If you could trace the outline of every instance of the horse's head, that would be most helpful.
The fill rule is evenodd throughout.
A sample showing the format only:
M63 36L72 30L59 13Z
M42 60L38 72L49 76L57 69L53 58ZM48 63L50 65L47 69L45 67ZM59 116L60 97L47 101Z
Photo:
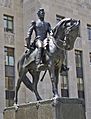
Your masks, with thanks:
M72 50L74 46L74 43L77 37L78 37L79 31L80 21L79 20L75 20L70 18L65 18L61 20L56 26L53 30L55 39L57 39L57 43L59 41L64 41L65 42L65 46L63 43L65 49L68 50ZM59 44L63 45L62 44L62 43L59 42Z

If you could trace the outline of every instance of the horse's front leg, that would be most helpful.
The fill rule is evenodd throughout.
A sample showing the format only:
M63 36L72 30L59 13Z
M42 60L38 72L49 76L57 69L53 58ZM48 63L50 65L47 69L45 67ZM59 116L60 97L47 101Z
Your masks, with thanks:
M39 94L38 91L37 87L39 79L40 72L33 71L35 72L32 73L33 81L33 85L32 83L33 87L33 90L35 94L37 100L42 100L42 99Z
M56 88L58 91L58 87L59 75L59 68L57 67L55 67L55 74L54 74L56 78L56 83L55 81Z
M58 96L59 98L58 90L58 86L57 88L58 82L58 78L57 80L55 73L56 75L54 65L51 65L50 70L49 71L52 84L52 91L54 95L53 96L57 98Z
M18 101L18 91L20 87L21 83L22 82L20 78L19 78L17 82L17 84L15 90L15 96L14 101L16 105Z
M17 84L15 88L15 98L14 98L14 103L16 103L17 104L18 101L18 92L22 81L22 82L24 77L25 77L27 71L25 70L25 68L20 69L20 72L18 72L19 73L19 77L17 81ZM21 72L21 73L20 73Z

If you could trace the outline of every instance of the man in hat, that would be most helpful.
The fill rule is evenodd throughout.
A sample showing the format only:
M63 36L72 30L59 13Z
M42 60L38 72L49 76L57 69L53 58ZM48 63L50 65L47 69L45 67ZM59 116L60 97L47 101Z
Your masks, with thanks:
M36 57L37 70L40 66L44 65L41 63L42 54L43 46L43 42L46 37L47 39L47 34L53 33L52 32L51 28L50 23L44 21L45 13L44 9L42 8L40 8L37 13L38 17L38 20L36 21L32 21L31 25L28 31L26 41L28 50L29 48L30 50L31 45L30 44L31 40L31 36L34 30L35 32L35 39L37 40L36 44L38 48L38 53Z
M43 43L44 39L47 38L47 34L51 34L52 36L52 32L50 23L44 21L45 13L44 9L42 8L40 8L37 13L38 17L38 20L36 21L32 21L31 25L28 31L26 40L27 48L30 49L31 49L31 46L33 47L36 47L37 45L38 51L36 58L36 61L37 69L40 69L38 68L44 65L44 63L43 65L41 61L42 57ZM34 41L32 45L29 45L32 43L30 43L31 41L31 36L34 30L35 32L36 46L35 46L35 42ZM62 71L65 71L69 69L64 65L63 64ZM31 52L28 53L28 54L29 55Z

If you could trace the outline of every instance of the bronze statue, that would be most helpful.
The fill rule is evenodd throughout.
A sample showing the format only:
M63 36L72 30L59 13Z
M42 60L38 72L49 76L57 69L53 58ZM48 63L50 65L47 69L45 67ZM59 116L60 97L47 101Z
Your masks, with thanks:
M38 50L36 57L36 60L37 70L44 65L43 62L43 58L42 60L44 48L43 45L44 39L47 38L47 34L52 35L53 35L53 34L50 23L49 22L45 22L44 18L45 14L45 12L43 8L40 8L37 13L38 17L38 20L36 21L32 21L31 25L28 31L26 40L27 48L30 50L25 52L26 54L26 58L28 58L28 57L31 53L37 46ZM35 38L33 42L31 44L31 37L34 30L35 34ZM67 68L66 65L63 64L62 71L65 71L69 69ZM48 50L49 46L49 39L47 39L47 46L46 46Z
M33 44L35 44L35 41L36 43L36 45L34 45L38 48L38 52L36 53L38 53L36 57L37 70L40 66L42 66L43 65L41 61L42 61L41 58L42 58L43 46L43 42L46 37L47 39L47 34L50 33L48 34L52 33L52 32L51 28L50 23L44 21L45 12L43 8L40 8L37 13L38 17L38 20L36 21L32 21L32 23L29 29L26 40L27 44L27 48L31 49L31 45L30 44L31 40L31 36L34 29L35 33L35 39L36 41L35 40Z
M18 63L18 70L19 78L17 82L16 91L15 99L15 103L17 103L18 99L17 97L21 82L23 82L26 86L28 88L33 92L34 92L37 100L41 100L41 98L38 92L37 87L39 79L40 73L40 72L44 70L46 72L48 70L50 75L52 86L52 90L54 98L55 97L59 97L58 90L58 80L59 72L63 63L63 62L65 58L65 51L68 51L73 49L75 40L78 36L80 21L69 18L66 18L62 20L54 27L56 28L52 29L53 35L48 37L45 35L44 34L43 39L42 38L40 39L43 40L43 41L43 45L42 46L44 49L42 56L44 57L43 63L44 65L37 70L36 59L36 55L37 57L38 52L40 52L38 46L37 47L38 42L36 40L35 43L36 46L33 52L29 54L29 56L26 60L26 56L24 53L23 55L20 59ZM32 75L33 81L33 82L30 81L26 75L27 71L28 72ZM50 25L49 24L48 29L50 28ZM39 36L38 39L40 38ZM39 41L40 44L40 40ZM48 45L48 49L47 47ZM49 31L50 33L50 30ZM29 43L28 44L29 46Z

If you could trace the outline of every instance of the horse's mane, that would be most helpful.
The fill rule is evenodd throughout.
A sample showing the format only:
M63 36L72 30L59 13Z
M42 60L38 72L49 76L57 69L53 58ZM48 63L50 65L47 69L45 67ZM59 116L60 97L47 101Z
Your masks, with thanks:
M55 39L56 35L56 34L60 26L64 24L63 23L71 19L72 18L65 18L63 19L57 23L55 27L52 29L54 36Z

